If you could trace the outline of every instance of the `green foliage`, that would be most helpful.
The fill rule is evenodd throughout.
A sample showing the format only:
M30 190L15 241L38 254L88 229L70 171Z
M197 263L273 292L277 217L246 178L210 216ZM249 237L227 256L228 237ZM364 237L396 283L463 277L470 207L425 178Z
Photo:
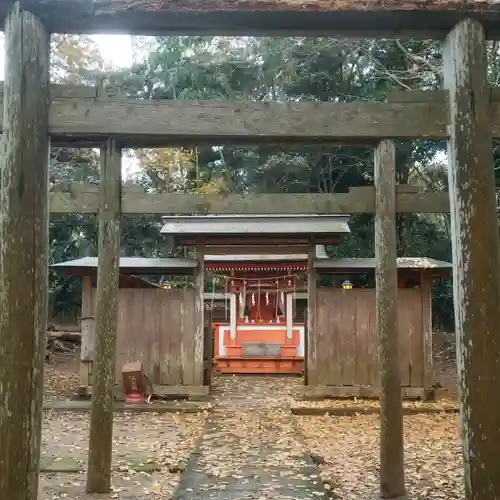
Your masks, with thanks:
M89 255L95 255L97 247L97 241L96 222L93 216L77 214L67 214L51 218L49 228L49 264L78 258ZM51 161L49 170L51 189L66 191L72 182L81 182L98 183L98 171L96 155L87 150L71 150L63 148L53 148L51 155ZM73 278L68 278L54 272L50 272L49 277L50 282L49 295L49 316L75 317L81 298L80 280Z
M329 101L384 100L391 90L434 89L441 85L441 55L437 43L410 41L348 41L325 38L286 38L165 37L157 39L147 56L128 71L113 75L114 79L120 81L129 95L146 99L229 99L290 102L307 101ZM131 181L153 191L190 192L330 193L348 191L350 187L373 184L373 159L371 147L314 146L297 144L285 146L271 145L247 148L215 144L139 153L142 169ZM448 219L441 216L404 215L397 218L399 256L427 256L449 261L451 257ZM446 189L446 171L439 161L445 145L430 141L415 141L397 144L397 182L417 184L428 190ZM123 255L157 256L167 254L166 243L158 236L159 220L149 217L134 217L123 220ZM56 241L53 258L71 258L95 251L95 222L75 216L66 216L64 229L50 228ZM333 256L373 257L373 217L357 214L350 219L352 235L337 246L328 249ZM440 326L452 327L451 287L445 282L436 285L435 311L439 316L436 320ZM58 183L64 177L72 180L87 175L92 183L97 176L95 158L86 170L60 168ZM64 289L53 287L56 297L75 293L69 279ZM72 166L79 160L76 156L69 162ZM492 79L499 73L492 71Z

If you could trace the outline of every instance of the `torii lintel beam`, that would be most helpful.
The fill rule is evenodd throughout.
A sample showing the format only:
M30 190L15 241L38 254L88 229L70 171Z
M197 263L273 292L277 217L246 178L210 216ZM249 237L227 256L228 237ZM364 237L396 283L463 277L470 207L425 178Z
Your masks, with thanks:
M329 0L240 0L236 2L229 0L134 0L23 0L23 7L42 19L50 31L60 33L88 34L97 33L127 33L135 35L238 35L329 36L382 38L393 37L399 38L442 39L456 23L465 18L478 19L484 26L490 39L500 38L500 5L492 0L385 0L341 0L333 2ZM4 17L12 4L11 0L0 0L0 17Z
M49 118L49 130L52 146L98 147L109 137L115 137L121 147L162 147L171 145L208 143L213 144L268 144L272 143L333 144L374 144L383 139L447 139L449 135L449 112L446 92L401 92L391 97L390 102L355 102L351 103L323 102L286 103L242 101L237 102L177 100L150 100L128 99L122 96L99 95L95 87L63 86L51 86L51 102ZM491 92L491 121L494 137L500 137L500 102L496 91ZM0 102L0 115L4 108Z
M122 214L154 214L158 215L205 214L335 214L375 213L375 192L373 186L354 187L347 193L321 194L294 194L210 195L165 193L161 194L146 193L141 189L124 186L122 190ZM69 192L50 192L50 210L52 214L63 213L96 213L99 209L99 189L98 185L74 184ZM407 186L398 186L396 197L396 210L400 213L449 213L449 204L448 193L419 192Z

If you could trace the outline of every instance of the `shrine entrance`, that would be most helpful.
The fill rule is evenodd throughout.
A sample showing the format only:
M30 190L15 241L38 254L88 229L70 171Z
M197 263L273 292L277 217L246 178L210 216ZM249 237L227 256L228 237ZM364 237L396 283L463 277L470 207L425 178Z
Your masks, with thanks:
M274 264L250 264L230 265L225 269L217 265L212 274L214 282L225 287L229 300L229 321L213 323L214 335L214 373L291 374L302 374L304 370L304 354L305 350L304 323L296 321L294 304L296 292L305 288L305 274L307 263L297 263L283 264L278 262ZM211 270L211 265L207 263L207 270Z
M298 294L307 294L307 274L310 248L313 252L313 259L327 258L324 244L336 245L340 237L350 233L346 216L330 215L325 216L311 215L266 216L247 216L209 216L165 217L162 233L174 238L177 245L192 245L194 236L203 240L204 267L207 279L205 285L211 285L204 295L205 309L211 311L213 340L211 344L213 372L220 374L286 374L303 375L305 368L305 356L306 350L304 314L298 317L296 305Z

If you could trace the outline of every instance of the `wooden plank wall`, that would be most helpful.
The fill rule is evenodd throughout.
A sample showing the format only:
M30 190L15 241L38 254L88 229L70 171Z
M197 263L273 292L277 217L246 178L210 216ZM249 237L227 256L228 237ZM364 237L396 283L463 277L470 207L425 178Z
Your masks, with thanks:
M317 289L316 319L317 376L316 385L357 385L378 387L378 363L375 314L375 289L357 289L346 291L338 289ZM398 289L398 316L400 339L400 362L403 386L414 387L424 387L424 324L422 316L423 306L421 289Z
M194 309L195 305L195 289L132 289L124 288L119 290L116 365L116 381L121 384L121 368L125 362L140 360L143 364L146 374L154 385L194 385L195 370L194 357L194 336L196 329ZM92 291L92 305L95 306L95 287Z

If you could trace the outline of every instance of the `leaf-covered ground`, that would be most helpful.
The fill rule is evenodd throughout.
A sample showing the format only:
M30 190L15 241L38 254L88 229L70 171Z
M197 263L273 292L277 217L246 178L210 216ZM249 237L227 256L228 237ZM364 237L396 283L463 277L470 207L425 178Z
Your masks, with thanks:
M322 481L326 483L332 498L346 500L372 500L377 497L378 487L379 445L379 419L375 416L364 415L352 417L296 417L300 429L305 437L308 449L319 458ZM418 415L405 417L405 463L406 483L412 500L446 499L450 500L463 498L463 477L461 452L458 434L458 417L454 415L440 414L436 415Z
M169 414L124 414L115 414L114 427L112 492L108 495L100 496L103 500L114 499L163 500L171 498L174 489L178 483L183 470L202 433L206 414L202 413L185 415ZM84 494L85 476L84 471L87 461L89 418L86 414L44 412L41 465L44 471L41 476L41 500L69 499L78 500L93 498Z
M55 354L51 362L45 364L45 368L44 401L64 399L69 398L75 394L79 385L79 371L80 363L77 351L76 353Z
M183 478L176 500L241 500L245 499L268 500L313 500L325 497L325 491L319 476L319 472L312 461L302 438L296 427L295 421L289 410L294 394L301 384L301 379L265 377L217 377L214 382L214 408L208 420L206 432L201 442L198 456Z
M114 424L112 492L98 497L104 500L116 499L123 500L166 500L171 498L191 453L195 449L203 430L207 413L191 414L145 414L115 413ZM89 432L89 414L45 411L43 421L40 489L39 500L90 500L96 497L84 494ZM78 353L70 354L57 354L45 367L45 401L66 400L74 395L79 382L79 364Z
M289 411L292 406L332 407L377 406L377 401L348 401L300 402L302 379L297 377L215 377L211 414L116 414L113 450L113 491L101 499L170 500L178 487L176 500L205 499L221 500L310 499L321 498L371 500L378 495L378 442L379 424L377 415L337 416L292 416ZM413 500L452 499L463 498L462 463L456 414L432 414L405 416L406 481ZM86 467L89 420L86 414L46 412L44 416L42 466L45 471L41 476L41 500L71 499L86 500L95 498L84 494L85 472L76 472ZM50 365L46 372L46 400L64 399L73 395L78 379L78 362L67 359ZM453 402L453 361L442 355L439 366L449 377L450 398L439 403L404 403L409 406L449 407ZM189 461L191 474L180 474L199 443L198 459Z

